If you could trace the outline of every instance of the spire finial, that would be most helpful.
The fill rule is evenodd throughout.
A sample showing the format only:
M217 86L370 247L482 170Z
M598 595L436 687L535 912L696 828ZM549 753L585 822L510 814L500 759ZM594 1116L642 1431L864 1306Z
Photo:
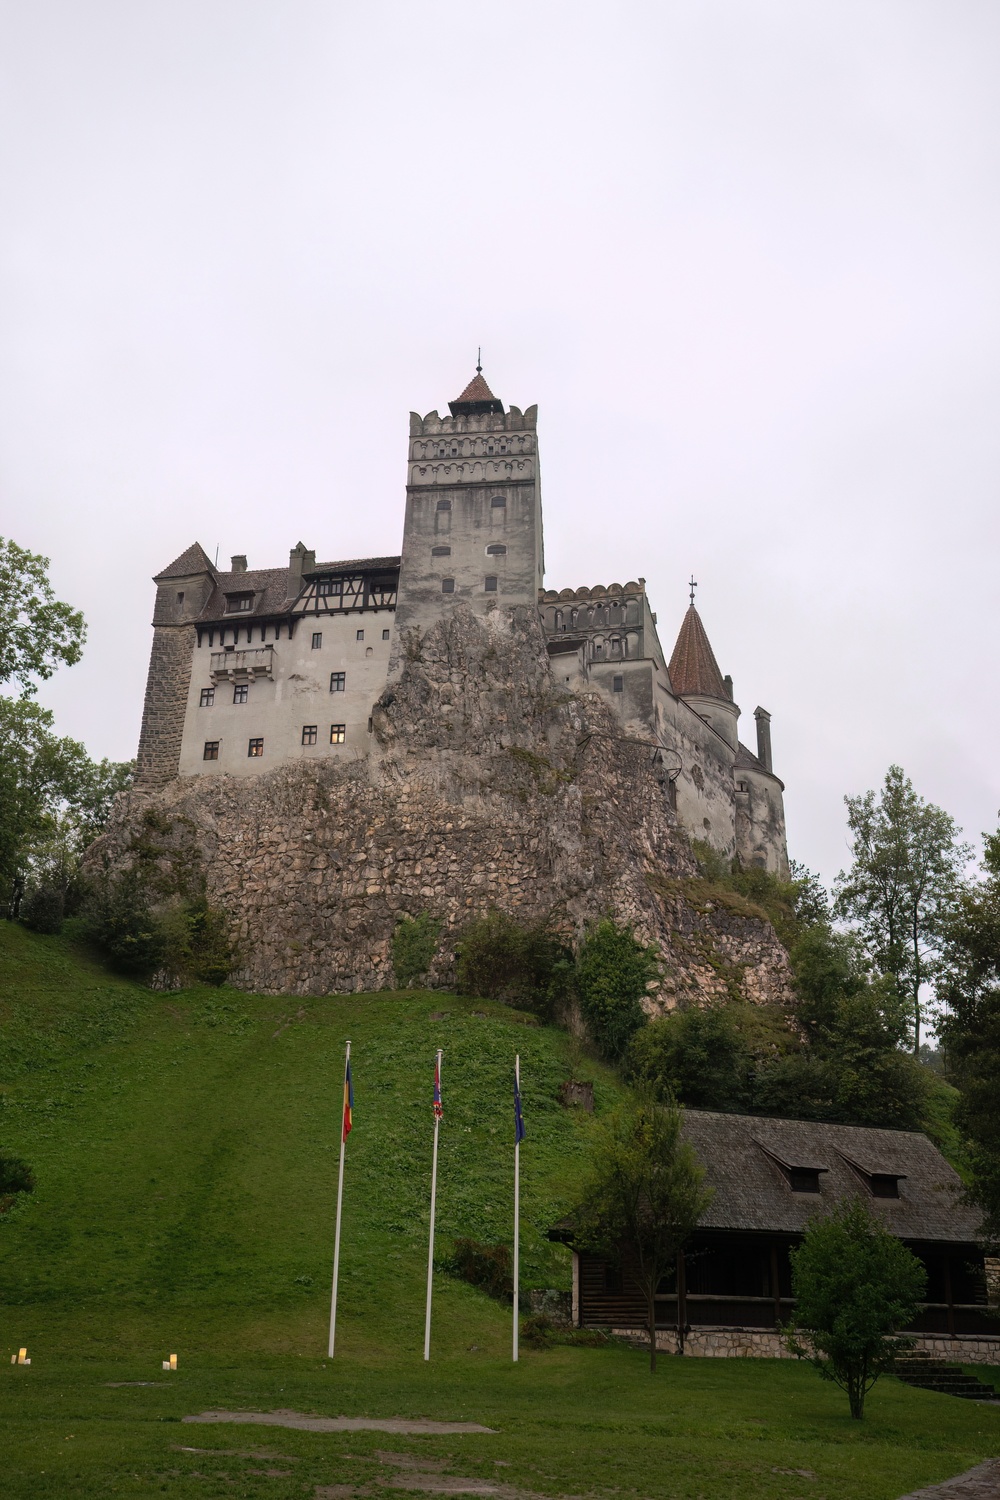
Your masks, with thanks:
M480 375L482 371L481 356L481 345L477 350L477 360L476 373Z
M694 578L692 573L689 583L690 595L690 606L694 608L695 602L695 591L698 586L697 582Z

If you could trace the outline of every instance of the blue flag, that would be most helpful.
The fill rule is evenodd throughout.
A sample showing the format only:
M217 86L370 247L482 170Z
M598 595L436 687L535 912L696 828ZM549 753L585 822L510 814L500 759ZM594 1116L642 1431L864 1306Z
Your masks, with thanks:
M525 1138L525 1129L522 1111L519 1071L515 1068L514 1093L515 1144L519 1144Z

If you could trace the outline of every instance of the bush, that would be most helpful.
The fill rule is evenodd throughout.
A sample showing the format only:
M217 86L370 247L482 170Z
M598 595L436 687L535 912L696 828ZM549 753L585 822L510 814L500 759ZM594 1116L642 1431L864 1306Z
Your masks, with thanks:
M523 926L507 913L493 910L471 922L463 932L459 943L456 981L459 992L508 1004L549 1017L568 993L572 980L572 957L565 945L542 924Z
M750 1106L753 1061L748 1047L726 1007L684 1010L650 1022L632 1036L625 1061L630 1078L648 1086L663 1102L673 1098L690 1107L742 1113Z
M33 1171L27 1162L17 1156L0 1153L0 1197L23 1192L28 1193L34 1191L36 1180Z
M45 935L56 935L61 931L65 910L65 898L63 890L57 883L45 881L31 886L21 901L19 913L20 921L31 930Z
M417 918L403 917L398 923L392 936L391 949L394 974L397 986L402 989L408 988L426 976L437 949L441 923L424 911Z
M195 980L221 986L235 965L235 956L228 937L228 923L224 913L210 906L203 894L162 904L154 909L142 872L137 868L116 876L107 873L91 882L84 908L84 931L103 951L112 966L122 972L147 979L160 972L179 982Z
M551 1318L543 1313L529 1315L521 1320L519 1334L521 1342L533 1348L543 1348L548 1347L552 1344L556 1326Z
M577 959L576 982L583 1016L593 1043L606 1058L616 1061L622 1058L633 1036L647 1021L641 1002L650 982L659 976L657 949L653 946L645 947L637 942L630 927L619 928L611 919L604 919L588 930Z
M444 1267L453 1274L497 1299L511 1302L513 1297L512 1259L510 1248L505 1245L493 1245L476 1241L470 1238L459 1238L454 1241L453 1254Z

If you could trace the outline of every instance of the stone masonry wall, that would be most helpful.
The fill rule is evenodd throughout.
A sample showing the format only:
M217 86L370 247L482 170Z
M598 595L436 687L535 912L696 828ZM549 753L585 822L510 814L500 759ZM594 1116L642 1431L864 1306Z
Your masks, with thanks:
M156 625L154 629L135 779L137 788L149 790L164 785L176 776L179 764L193 654L194 632L191 625L172 626Z
M779 1333L769 1330L703 1326L687 1329L681 1350L675 1329L657 1329L657 1349L670 1354L682 1353L690 1357L795 1359L785 1346ZM953 1338L922 1335L915 1338L915 1348L933 1357L961 1364L1000 1364L1000 1337L957 1336ZM644 1347L648 1346L648 1333L643 1328L614 1328L612 1334Z
M123 798L92 858L127 866L130 844L146 811L156 811L158 827L177 830L163 837L163 858L193 843L204 866L210 900L230 913L241 962L234 982L265 992L324 993L380 989L392 985L390 942L397 920L426 911L443 920L443 945L431 982L448 983L454 965L452 940L471 916L496 906L531 919L549 919L575 938L587 922L609 914L660 946L664 973L650 1010L737 993L755 1001L792 1002L788 960L769 923L732 907L685 896L698 873L648 745L624 738L618 721L599 695L560 693L549 669L537 612L532 606L500 609L483 618L461 605L426 632L408 631L401 643L399 671L373 710L373 753L352 763L288 763L251 780L186 778Z

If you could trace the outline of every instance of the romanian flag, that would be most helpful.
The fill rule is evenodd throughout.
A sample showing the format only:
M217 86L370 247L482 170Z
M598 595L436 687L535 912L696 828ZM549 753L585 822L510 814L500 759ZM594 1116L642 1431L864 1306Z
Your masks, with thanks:
M443 1109L441 1091L440 1059L438 1058L435 1064L435 1068L433 1098L433 1114L436 1120L440 1120L443 1116Z
M344 1085L342 1132L342 1142L346 1140L353 1127L353 1092L350 1059L348 1056L346 1067Z

